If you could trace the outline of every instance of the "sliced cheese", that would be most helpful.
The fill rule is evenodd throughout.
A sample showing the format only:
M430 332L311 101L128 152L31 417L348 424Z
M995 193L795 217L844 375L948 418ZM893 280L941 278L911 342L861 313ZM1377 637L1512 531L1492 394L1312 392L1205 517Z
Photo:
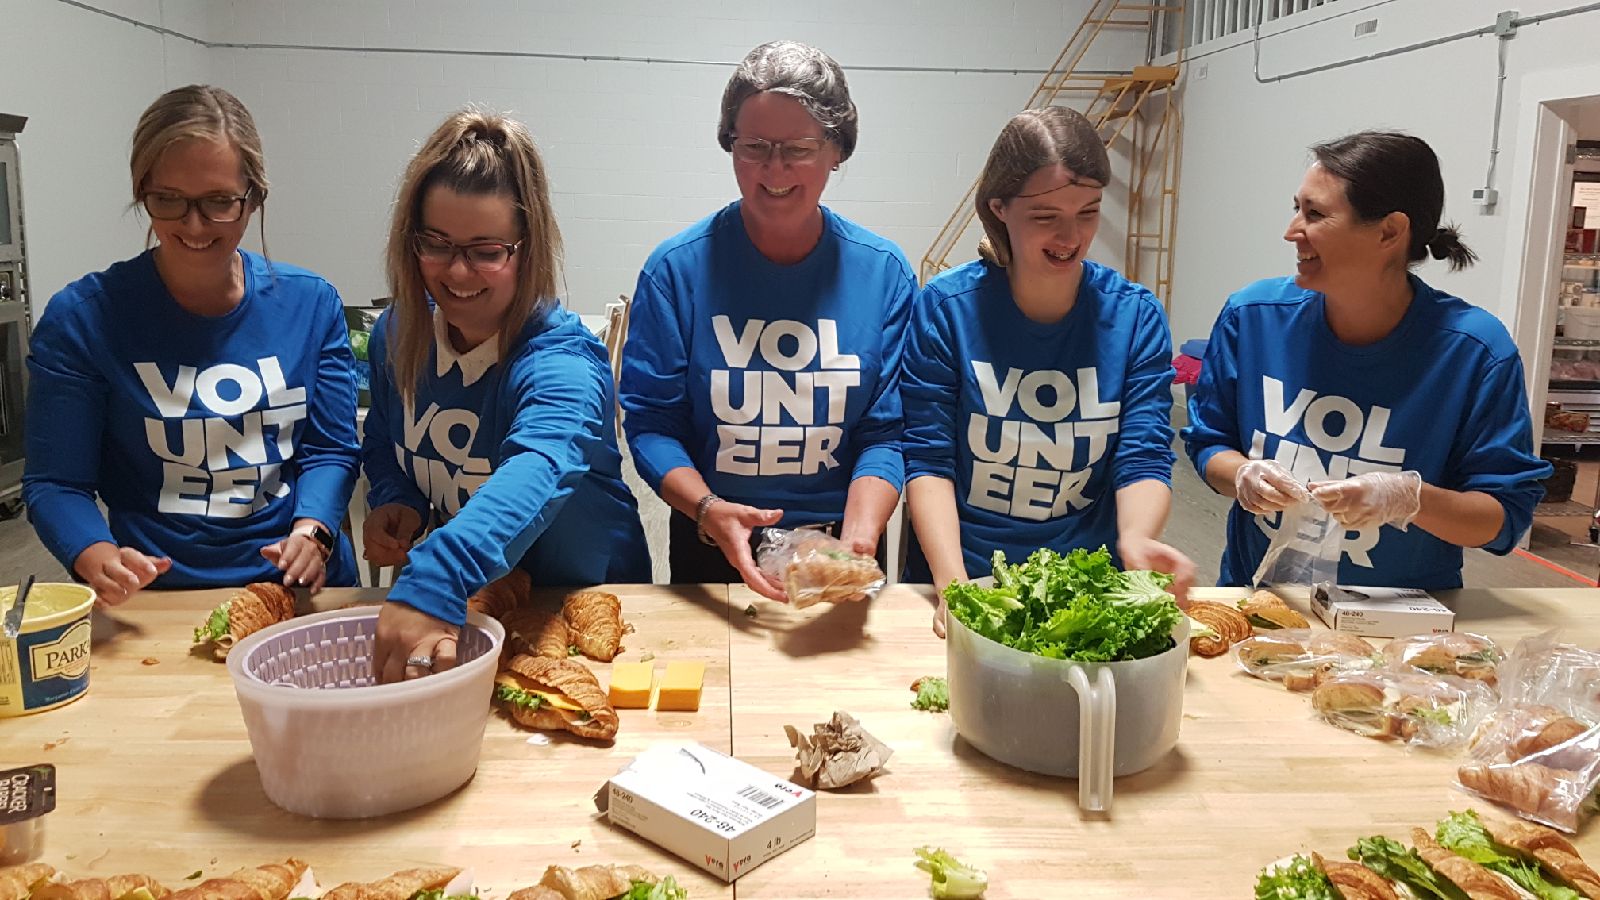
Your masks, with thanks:
M657 711L697 711L700 704L705 667L704 661L675 661L668 664L657 695L656 706Z
M512 672L506 671L497 675L495 680L497 684L503 684L540 697L544 704L555 708L578 712L585 712L582 707L560 696L532 687L528 680Z
M648 709L654 680L654 667L652 662L620 662L613 665L609 690L609 699L612 706L621 709Z

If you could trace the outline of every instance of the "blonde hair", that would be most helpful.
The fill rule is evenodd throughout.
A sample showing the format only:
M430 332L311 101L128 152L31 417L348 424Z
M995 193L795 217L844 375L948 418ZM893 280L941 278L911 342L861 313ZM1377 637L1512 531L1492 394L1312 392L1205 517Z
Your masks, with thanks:
M451 115L431 135L407 166L394 206L386 252L387 276L395 310L387 363L404 402L411 404L432 349L433 331L426 290L412 241L420 226L423 201L428 190L438 185L464 195L502 195L511 200L517 214L521 245L517 252L516 292L500 329L498 348L502 361L527 320L546 314L555 303L561 240L551 206L544 164L530 133L523 124L511 118L467 108Z
M134 208L140 206L150 174L168 147L183 140L226 141L238 152L241 160L241 174L246 182L247 213L263 209L269 188L261 139L251 114L237 97L222 88L208 85L189 85L165 92L143 112L134 131L130 156L130 168ZM266 249L264 211L258 222L264 254ZM154 234L153 225L147 234L147 246Z
M1093 125L1080 113L1064 106L1025 110L1012 117L1003 128L991 150L980 176L975 199L976 212L987 236L979 244L979 255L992 264L1003 267L1010 265L1011 251L1008 229L990 207L991 199L1006 203L1020 195L1023 185L1034 172L1049 166L1062 165L1079 178L1090 179L1104 187L1110 184L1110 165L1104 143Z

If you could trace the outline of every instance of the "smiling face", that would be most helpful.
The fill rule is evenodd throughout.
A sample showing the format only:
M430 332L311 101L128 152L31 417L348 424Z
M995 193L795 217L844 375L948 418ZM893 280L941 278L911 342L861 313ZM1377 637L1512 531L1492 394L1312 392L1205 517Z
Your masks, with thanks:
M173 143L163 151L144 182L144 194L167 194L189 199L246 195L248 187L239 150L228 140L187 139ZM247 204L245 212L237 221L226 223L210 222L192 206L180 220L151 220L151 227L159 243L157 251L163 266L186 270L191 268L204 270L233 265L233 257L247 227L252 205Z
M452 338L461 338L455 349L463 353L502 330L505 315L516 297L520 253L514 253L502 269L491 272L474 269L459 252L443 263L417 260L424 283L452 330ZM417 231L459 245L485 241L515 244L523 239L513 199L503 194L462 194L437 184L425 192Z
M1337 293L1341 287L1370 280L1383 266L1393 240L1385 234L1385 221L1362 222L1348 200L1345 182L1318 164L1313 164L1308 170L1294 199L1295 211L1283 238L1296 247L1296 285L1325 294Z
M1066 166L1054 165L1035 170L1024 183L1018 196L1006 201L991 198L989 205L992 212L1005 225L1010 245L1011 257L1008 267L1018 276L1032 279L1065 280L1077 277L1088 249L1098 229L1103 188L1093 182L1078 178Z
M821 150L810 160L801 164L786 162L780 152L772 152L765 162L745 162L734 156L734 171L742 199L742 214L752 219L763 229L774 233L801 232L811 226L830 172L840 161L839 149L827 136L826 132L796 99L781 94L759 93L742 102L734 124L734 134L739 138L753 138L775 143L805 138L822 139Z

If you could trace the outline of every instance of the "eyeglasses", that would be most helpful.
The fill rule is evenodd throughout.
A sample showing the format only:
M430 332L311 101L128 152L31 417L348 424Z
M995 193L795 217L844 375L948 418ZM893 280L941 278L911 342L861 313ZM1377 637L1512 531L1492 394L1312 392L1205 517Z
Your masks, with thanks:
M191 209L198 210L201 217L212 223L223 224L235 222L243 217L249 195L238 196L230 195L210 195L198 198L191 198L178 194L166 192L148 192L141 197L144 208L152 219L166 221L182 220L187 217Z
M784 163L799 166L815 163L825 140L818 138L803 138L777 142L751 137L736 137L732 144L732 153L736 159L742 162L759 164L766 163L776 151Z
M414 251L420 261L431 265L450 266L457 255L461 256L469 267L478 272L491 273L499 271L506 267L523 242L510 243L487 241L458 244L426 233L415 233L412 241Z

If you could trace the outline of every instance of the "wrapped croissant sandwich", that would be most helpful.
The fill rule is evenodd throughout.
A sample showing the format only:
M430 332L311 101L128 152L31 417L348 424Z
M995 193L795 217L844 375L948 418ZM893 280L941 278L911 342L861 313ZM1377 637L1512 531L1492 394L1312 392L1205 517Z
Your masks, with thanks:
M467 599L468 611L478 611L503 622L506 615L527 602L531 591L531 576L520 568L513 567L506 575L489 583Z
M868 598L875 595L886 581L883 571L872 557L855 553L844 543L820 531L809 529L786 529L768 528L757 552L757 563L769 577L784 584L787 597L796 608L804 608L820 602L837 602Z
M1256 677L1281 683L1291 691L1310 691L1336 673L1373 668L1374 652L1372 646L1359 637L1344 632L1306 629L1283 629L1245 639L1234 647L1235 659L1243 669Z
M168 900L288 900L307 871L307 864L302 860L291 857L283 862L238 870L224 877L205 880L199 884L168 895Z
M1452 677L1376 670L1335 674L1314 689L1311 702L1317 713L1331 724L1367 737L1438 748L1463 745L1494 706L1494 696L1483 684Z
M1497 666L1504 659L1504 655L1490 638L1465 632L1447 632L1395 638L1383 647L1382 654L1391 667L1407 666L1438 674L1446 674L1479 681L1493 686L1497 680Z
M619 719L605 692L592 672L579 661L519 655L510 659L496 678L495 697L519 725L540 730L565 730L582 737L605 741L613 740L618 730Z
M210 643L217 659L226 658L234 643L269 626L291 620L295 614L295 602L292 593L280 583L263 582L249 584L237 591L209 614L205 625L194 630L194 644Z

